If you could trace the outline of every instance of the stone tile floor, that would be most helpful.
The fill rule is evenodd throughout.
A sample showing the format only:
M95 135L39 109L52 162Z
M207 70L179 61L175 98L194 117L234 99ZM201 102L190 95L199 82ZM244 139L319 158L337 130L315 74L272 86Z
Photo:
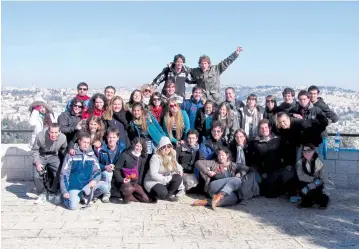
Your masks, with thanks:
M104 204L97 201L90 209L71 211L48 203L38 206L34 204L33 186L32 182L11 182L1 181L1 249L49 248L54 249L64 248L68 249L81 248L134 248L139 249L166 248L184 249L225 248L283 248L287 249L292 248L359 248L359 190L331 190L330 195L332 200L331 205L327 210L309 209L298 209L284 198L272 199L258 198L247 201L233 207L225 208L219 208L216 212L208 208L189 206L193 201L194 197L183 196L179 203L172 203L160 201L156 204L146 204L132 203L127 205L116 203Z

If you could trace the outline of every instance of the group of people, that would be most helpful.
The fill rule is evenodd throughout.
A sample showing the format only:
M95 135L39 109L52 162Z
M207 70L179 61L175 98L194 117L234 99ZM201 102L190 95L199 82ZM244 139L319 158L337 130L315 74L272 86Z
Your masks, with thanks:
M132 92L127 104L113 86L105 87L104 94L96 93L91 97L87 95L88 86L84 81L77 85L78 94L68 102L66 109L55 123L51 109L44 103L38 102L30 106L32 124L38 128L31 142L34 162L34 179L39 196L35 203L42 203L48 200L56 204L63 203L68 209L77 209L80 203L87 205L98 199L105 203L110 202L110 198L115 198L124 203L136 202L155 203L158 199L175 202L183 194L195 192L204 194L206 198L194 201L193 206L228 206L260 195L270 198L286 195L293 201L299 201L298 207L310 207L316 204L322 209L328 206L329 198L323 190L326 178L322 161L326 138L325 130L328 124L338 120L337 116L318 95L320 91L315 85L299 92L296 101L294 89L286 88L283 92L283 103L278 106L275 96L268 95L265 100L265 107L260 106L256 94L250 94L245 103L236 98L235 88L226 87L224 101L220 92L220 76L238 56L242 50L240 46L232 54L217 65L212 65L209 57L205 55L199 58L199 68L184 67L185 57L179 54L153 81ZM186 83L194 85L190 99L185 98ZM157 92L156 87L165 81L162 92Z

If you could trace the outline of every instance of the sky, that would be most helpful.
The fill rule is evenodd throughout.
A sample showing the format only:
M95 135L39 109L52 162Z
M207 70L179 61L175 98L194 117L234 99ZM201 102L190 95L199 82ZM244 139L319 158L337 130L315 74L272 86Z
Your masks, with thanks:
M150 83L173 58L175 54L182 53L186 58L186 64L191 67L198 67L198 57L205 54L210 56L213 64L217 64L236 50L238 44L244 49L240 56L221 76L221 84L244 85L254 86L261 85L280 85L284 86L307 85L326 85L359 90L359 2L2 2L2 21L1 25L2 39L2 82L3 86L35 87L75 87L78 82L85 81L92 87L103 87L107 85L126 86L137 84Z

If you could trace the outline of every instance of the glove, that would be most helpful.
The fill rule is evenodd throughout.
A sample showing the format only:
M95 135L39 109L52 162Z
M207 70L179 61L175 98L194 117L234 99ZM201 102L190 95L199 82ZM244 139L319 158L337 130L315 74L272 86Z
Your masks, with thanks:
M314 185L315 183L316 187L320 186L324 183L320 180L322 179L316 178L314 180Z
M314 183L310 183L307 185L310 190L312 190L316 188L316 185Z
M302 189L301 188L301 192L303 195L307 195L308 191L309 193L309 188L310 187L306 186Z

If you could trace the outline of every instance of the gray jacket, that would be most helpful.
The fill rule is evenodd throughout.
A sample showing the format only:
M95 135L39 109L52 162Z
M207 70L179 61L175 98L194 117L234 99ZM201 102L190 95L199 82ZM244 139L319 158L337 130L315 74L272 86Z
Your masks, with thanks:
M59 138L55 141L51 141L49 136L48 129L49 128L46 128L38 134L35 140L32 150L33 163L36 165L36 164L41 163L41 158L43 158L47 155L59 155L60 152L64 156L67 146L66 136L62 133L60 132Z
M204 94L207 99L214 101L219 104L222 100L222 96L220 93L220 76L228 67L230 65L237 59L239 55L235 51L228 57L216 65L213 65L204 73L200 67L191 69L192 82L196 84L200 87L204 89Z

